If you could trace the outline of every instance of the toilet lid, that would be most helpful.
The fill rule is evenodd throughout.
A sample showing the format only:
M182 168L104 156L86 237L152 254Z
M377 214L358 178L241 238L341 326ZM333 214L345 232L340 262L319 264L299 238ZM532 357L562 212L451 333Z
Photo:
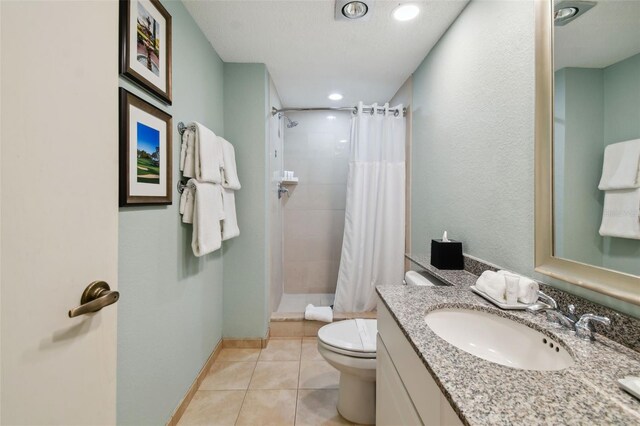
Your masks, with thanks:
M319 329L317 338L322 342L328 345L341 349L354 352L367 353L376 353L377 324L377 320L373 319L354 319L340 321L326 325Z

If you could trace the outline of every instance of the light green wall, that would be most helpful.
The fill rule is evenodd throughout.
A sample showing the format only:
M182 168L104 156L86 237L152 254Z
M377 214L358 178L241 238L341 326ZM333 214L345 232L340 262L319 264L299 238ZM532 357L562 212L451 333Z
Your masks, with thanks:
M610 66L604 69L605 116L604 123L604 145L640 138L640 53L631 57ZM605 237L604 242L604 248L603 265L608 268L625 271L633 274L640 275L640 240Z
M604 97L603 74L602 69L576 68L566 68L556 72L555 98L556 106L554 151L557 155L554 162L554 184L558 192L554 194L556 218L556 224L560 225L556 230L556 255L562 257L598 266L603 265L602 239L598 232L602 216L603 194L597 187L600 179L603 156L604 116ZM562 117L563 123L562 130L558 125Z
M223 265L221 251L199 258L194 257L191 247L192 226L181 224L178 208L179 195L174 191L172 206L121 208L119 216L119 290L121 294L118 309L117 423L124 425L156 425L165 424L222 336ZM165 106L122 78L120 85L173 115L173 182L179 178L178 163L180 148L180 139L175 127L179 121L200 121L218 134L223 134L223 63L181 3L176 1L163 1L173 20L173 106Z
M426 252L430 239L440 236L446 228L451 237L463 241L465 252L505 268L534 277L564 290L632 315L639 316L638 307L534 273L534 102L535 86L534 63L534 2L475 0L469 4L418 68L413 77L412 210L412 252Z
M640 138L640 53L610 66L604 69L605 113L605 125L604 130L605 144L609 144L633 139Z
M234 144L239 177L243 188L236 193L236 207L241 236L225 243L224 252L224 338L254 338L265 337L270 313L268 308L269 244L269 206L267 198L269 181L268 170L268 111L269 89L268 74L264 64L224 63L224 98L225 112L224 117L225 137Z
M534 115L533 2L472 1L461 14L417 69L413 77L412 208L412 252L424 252L432 238L439 238L444 230L449 231L449 237L463 241L464 252L511 269L525 272L533 269L533 122Z

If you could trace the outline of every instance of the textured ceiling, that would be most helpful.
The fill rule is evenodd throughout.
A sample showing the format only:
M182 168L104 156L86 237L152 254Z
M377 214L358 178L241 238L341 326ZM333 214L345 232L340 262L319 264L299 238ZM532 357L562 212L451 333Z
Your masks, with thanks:
M226 1L184 0L186 7L220 56L226 62L266 63L284 105L289 107L352 106L361 100L367 103L388 101L416 68L468 2L467 0L446 0L412 1L420 6L421 14L414 21L398 22L390 14L399 1L377 0L373 3L371 20L347 22L334 20L334 0L242 0ZM331 101L326 98L332 92L342 93L345 98L340 101Z
M567 67L603 68L620 61L640 52L640 0L608 0L598 2L596 6L565 26L555 27L554 54L554 66L556 70Z

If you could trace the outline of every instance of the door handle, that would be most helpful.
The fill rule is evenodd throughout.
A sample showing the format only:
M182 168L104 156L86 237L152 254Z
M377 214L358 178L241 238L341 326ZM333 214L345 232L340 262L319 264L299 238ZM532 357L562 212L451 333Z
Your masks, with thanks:
M74 308L69 310L68 314L70 318L76 317L81 315L98 311L104 307L112 304L118 301L119 297L119 291L111 291L109 285L103 281L94 281L85 289L81 297L80 306Z

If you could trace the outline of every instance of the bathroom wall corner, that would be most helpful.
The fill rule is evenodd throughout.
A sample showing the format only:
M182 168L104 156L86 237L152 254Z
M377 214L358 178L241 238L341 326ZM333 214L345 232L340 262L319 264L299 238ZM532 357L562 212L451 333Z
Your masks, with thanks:
M390 101L390 105L394 106L402 103L407 112L406 115L406 158L405 162L406 172L405 215L405 253L411 253L412 238L411 223L412 198L411 196L412 190L412 182L411 177L413 164L411 156L413 139L412 134L412 122L413 116L412 112L413 100L413 75L410 75ZM405 258L405 269L410 270L410 261ZM419 167L421 164L417 164Z

